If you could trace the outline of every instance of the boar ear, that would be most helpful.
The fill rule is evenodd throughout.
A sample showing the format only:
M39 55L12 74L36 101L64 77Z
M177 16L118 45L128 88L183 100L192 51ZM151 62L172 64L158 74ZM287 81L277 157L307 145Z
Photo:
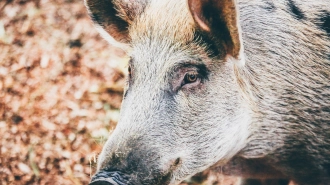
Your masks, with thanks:
M97 29L104 38L109 42L115 46L123 49L127 49L129 41L128 28L129 24L127 20L124 20L123 14L120 10L120 9L113 0L85 0L85 4L89 13L89 14L93 21L96 25Z
M238 65L244 65L245 61L243 53L243 45L241 33L241 29L239 23L239 14L237 5L236 0L188 0L189 9L196 23L200 29L210 35L214 38L218 39L219 43L223 44L227 54L231 56L239 62Z

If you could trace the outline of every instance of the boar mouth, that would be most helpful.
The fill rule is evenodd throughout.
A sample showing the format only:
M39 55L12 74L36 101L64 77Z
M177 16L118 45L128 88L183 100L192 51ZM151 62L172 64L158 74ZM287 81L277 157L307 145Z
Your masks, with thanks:
M159 178L155 179L145 179L145 182L141 182L137 179L134 180L134 178L129 180L128 176L125 174L119 171L111 171L101 170L93 176L89 185L132 185L132 182L134 185L141 184L160 185L169 184L171 173L167 173L167 174Z
M128 185L128 181L126 175L118 171L114 171L108 172L110 171L101 170L103 171L100 171L96 174L95 174L91 180L90 184L88 185Z

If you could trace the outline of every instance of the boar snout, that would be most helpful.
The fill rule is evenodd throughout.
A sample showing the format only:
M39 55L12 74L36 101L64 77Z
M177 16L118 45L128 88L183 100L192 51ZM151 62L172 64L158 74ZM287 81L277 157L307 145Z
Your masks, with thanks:
M100 184L112 185L161 185L169 183L174 172L183 162L182 158L177 155L167 158L162 157L163 151L141 143L141 138L134 141L128 139L126 146L124 144L117 148L112 143L119 143L115 139L109 146L106 153L102 153L99 157L99 170L92 179L90 185L102 185Z
M125 174L124 176L121 172L115 171L111 172L104 170L102 170L93 176L93 177L90 184L88 185L127 185L128 183L126 179Z

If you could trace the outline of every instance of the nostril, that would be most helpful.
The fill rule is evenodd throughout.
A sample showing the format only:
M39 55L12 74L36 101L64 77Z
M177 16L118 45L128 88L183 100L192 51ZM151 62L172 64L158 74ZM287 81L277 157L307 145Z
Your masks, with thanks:
M88 185L127 185L128 181L126 179L125 175L120 172L116 171L112 171L112 172L101 170L103 171L101 171L94 175L92 179L90 184Z

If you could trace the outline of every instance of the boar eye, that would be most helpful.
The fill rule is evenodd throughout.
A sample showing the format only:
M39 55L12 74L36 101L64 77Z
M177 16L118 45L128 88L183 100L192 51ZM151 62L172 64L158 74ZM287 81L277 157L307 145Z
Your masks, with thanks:
M197 81L199 77L198 78L198 73L189 73L189 72L185 74L184 81L185 84L190 83L196 82Z

